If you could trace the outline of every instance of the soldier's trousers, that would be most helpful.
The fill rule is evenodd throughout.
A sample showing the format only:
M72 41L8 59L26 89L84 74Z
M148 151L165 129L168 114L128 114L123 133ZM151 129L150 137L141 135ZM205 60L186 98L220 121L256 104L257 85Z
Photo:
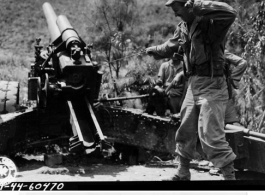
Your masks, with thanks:
M188 159L195 159L196 144L198 136L201 143L202 148L204 152L207 156L208 160L212 162L214 166L218 168L223 167L233 161L236 157L231 148L226 140L225 136L224 127L224 122L225 112L227 101L209 101L205 98L197 98L193 96L191 89L188 89L181 110L181 124L179 128L176 133L176 152L180 155Z

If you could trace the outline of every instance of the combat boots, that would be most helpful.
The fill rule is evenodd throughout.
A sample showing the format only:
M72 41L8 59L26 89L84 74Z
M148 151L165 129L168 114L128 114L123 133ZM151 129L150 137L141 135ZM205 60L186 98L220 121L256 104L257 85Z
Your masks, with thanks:
M235 176L234 163L233 162L229 163L229 164L225 166L220 169L222 174L223 174L224 180L236 180Z
M173 178L171 178L172 181L185 180L190 180L191 178L191 174L189 169L190 167L190 160L183 157L179 155L179 165L177 169L177 172Z

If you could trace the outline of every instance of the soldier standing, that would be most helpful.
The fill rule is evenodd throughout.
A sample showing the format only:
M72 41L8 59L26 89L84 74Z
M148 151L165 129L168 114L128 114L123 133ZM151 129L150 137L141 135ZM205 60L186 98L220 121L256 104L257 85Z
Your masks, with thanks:
M176 17L180 17L184 21L179 23L173 37L161 45L150 47L146 49L146 53L153 56L156 59L168 58L181 49L183 50L183 57L185 65L183 73L189 78L187 92L181 110L181 124L176 134L176 152L179 154L180 162L175 175L171 180L190 180L191 175L189 170L190 162L194 157L196 150L197 135L199 136L203 151L214 166L221 169L225 180L235 180L234 166L233 162L236 157L225 138L224 125L225 112L228 99L228 89L224 71L225 58L224 55L226 34L236 17L236 11L231 7L225 3L209 1L195 0L170 0L165 4L173 9ZM176 77L180 77L178 73Z

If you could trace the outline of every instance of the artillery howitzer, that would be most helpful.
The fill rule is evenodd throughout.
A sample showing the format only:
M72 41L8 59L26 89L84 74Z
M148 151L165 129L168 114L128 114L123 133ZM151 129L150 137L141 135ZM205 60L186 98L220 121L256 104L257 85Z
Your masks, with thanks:
M84 43L65 16L61 15L57 17L49 3L44 3L43 8L46 18L51 39L51 43L45 51L41 45L39 38L35 47L35 61L31 66L28 79L28 100L36 102L36 106L15 111L19 96L19 84L15 82L0 82L0 113L0 153L14 154L26 147L36 147L49 143L58 143L69 146L71 152L83 151L90 152L97 148L109 147L109 142L138 147L153 151L174 154L175 150L175 133L180 123L180 119L176 117L155 116L136 109L123 108L103 103L108 102L126 100L136 98L145 98L149 95L133 97L123 97L107 99L98 99L102 74L99 70L99 66L93 60L91 56L91 46ZM227 125L226 130L227 140L237 155L235 167L239 169L247 169L259 172L265 173L265 139L264 134L249 131L242 127Z
M41 39L38 39L35 47L35 62L31 65L31 69L28 75L28 100L36 103L36 107L30 110L28 109L14 113L10 113L5 109L5 118L13 119L1 125L1 131L9 135L5 137L1 132L1 152L13 152L32 144L52 143L53 138L64 140L65 144L70 144L69 151L76 151L82 149L95 149L97 145L105 143L105 139L94 114L93 107L94 99L97 99L100 87L102 74L99 70L97 63L93 62L91 56L91 46L85 44L81 38L64 15L57 16L49 3L43 3L43 9L47 23L51 39L51 43L45 51L40 44ZM15 111L11 109L10 112Z

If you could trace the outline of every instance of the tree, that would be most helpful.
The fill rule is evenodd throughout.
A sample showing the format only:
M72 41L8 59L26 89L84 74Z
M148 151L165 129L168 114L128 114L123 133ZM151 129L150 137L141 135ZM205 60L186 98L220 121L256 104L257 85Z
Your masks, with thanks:
M89 20L93 25L88 29L91 33L93 30L96 34L94 42L96 49L103 51L105 59L109 67L111 75L112 77L112 71L114 69L116 78L119 78L119 74L120 68L126 64L126 61L122 60L121 59L135 51L135 45L133 44L134 34L133 34L135 27L139 22L139 17L137 1L135 0L101 0L99 1L94 1L89 4L90 14Z
M261 131L261 127L263 126L265 113L265 94L264 90L265 78L265 66L264 62L265 58L265 15L264 2L248 1L236 0L233 7L237 8L238 14L238 18L233 26L228 38L228 46L230 49L234 49L234 53L241 54L242 57L246 59L248 63L248 67L241 83L238 95L238 103L239 109L241 116L241 123L249 128L257 131Z

